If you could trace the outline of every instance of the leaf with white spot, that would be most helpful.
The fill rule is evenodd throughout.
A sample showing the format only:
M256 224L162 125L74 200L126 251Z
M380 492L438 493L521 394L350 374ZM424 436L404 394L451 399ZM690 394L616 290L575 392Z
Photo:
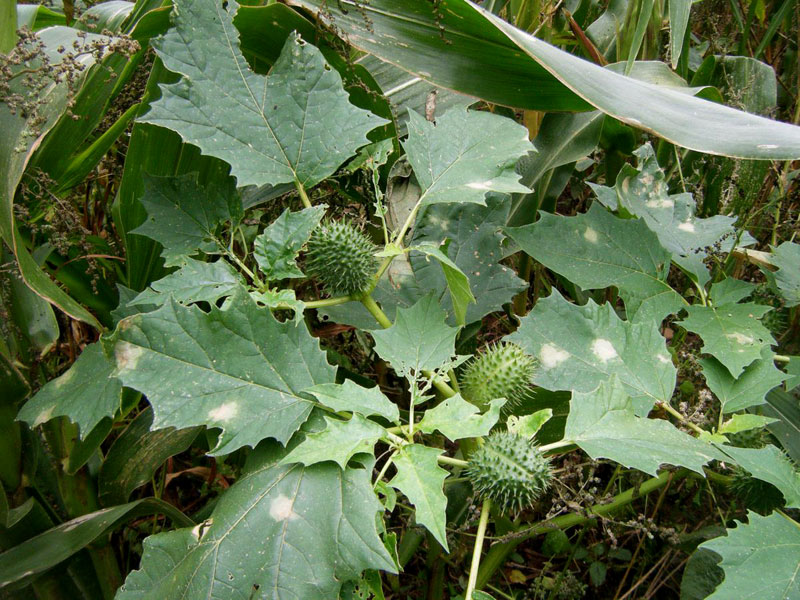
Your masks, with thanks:
M617 375L633 401L637 415L646 415L656 401L669 402L674 390L677 372L666 349L666 343L654 322L630 323L619 318L610 304L597 305L591 300L584 306L572 305L555 290L549 297L539 300L530 313L523 318L517 331L504 339L518 344L539 360L539 367L534 374L534 383L547 389L589 393L612 375Z
M800 244L787 241L772 249L769 262L779 270L768 275L775 280L778 290L786 302L786 306L791 307L800 305Z
M154 598L240 598L259 597L283 600L302 598L336 600L343 582L358 578L363 570L374 568L396 573L397 567L378 535L375 518L382 508L372 489L368 471L362 468L341 469L332 463L322 463L310 467L280 465L283 452L276 443L261 445L249 459L242 477L223 494L206 524L146 537L140 569L130 574L116 596L117 600L142 600Z
M354 455L360 453L373 453L375 443L387 435L385 429L379 425L357 414L353 414L349 420L343 421L324 416L326 427L321 431L305 434L305 439L292 449L280 464L300 463L308 466L319 462L330 461L335 461L343 470Z
M663 170L659 167L652 147L648 142L634 152L638 160L638 166L624 165L619 174L614 188L617 203L609 208L625 211L631 215L642 218L648 227L656 234L661 245L672 254L672 260L704 284L711 278L703 262L706 253L701 251L720 242L721 251L730 251L735 241L734 217L718 215L707 218L695 217L696 204L690 193L670 195ZM599 193L598 186L592 186L602 203L608 202L606 195Z
M507 400L503 399L492 400L487 411L483 415L476 406L464 400L460 394L456 394L455 396L448 398L436 406L427 410L422 419L415 427L426 434L437 430L452 441L465 438L476 437L482 437L488 434L497 422L500 416L500 410Z
M769 391L782 383L788 376L775 367L772 350L764 349L760 358L744 368L743 372L736 378L731 375L728 369L713 357L703 358L699 360L708 386L722 404L722 409L724 413L734 412L765 403L765 396Z
M687 302L666 282L670 263L670 254L660 244L658 238L642 220L621 219L611 214L598 203L594 203L586 213L571 217L558 216L543 212L537 223L521 227L510 228L506 230L522 249L548 268L560 274L584 289L598 289L616 286L625 304L629 320L658 321L682 308Z
M292 212L287 209L254 240L254 256L264 277L268 281L274 281L286 278L300 278L305 276L296 264L295 260L302 247L308 240L313 230L319 223L324 215L326 209L326 205L320 205L297 212Z
M390 363L397 373L406 376L420 373L424 370L433 371L448 363L455 354L455 340L459 329L446 325L444 313L433 294L429 294L407 309L401 308L397 310L395 322L390 328L373 332L376 353L382 358Z
M209 252L219 251L220 244L215 235L220 224L231 221L236 223L242 214L242 206L232 177L202 188L197 181L197 172L181 176L169 177L144 176L144 192L140 200L148 215L144 223L131 232L148 237L160 243L164 248L162 254L166 266L180 265L184 258L194 254L198 251Z
M634 468L655 475L661 465L667 464L686 467L703 475L703 466L712 460L724 460L724 455L711 446L679 430L667 421L636 416L631 399L615 374L590 393L574 392L563 438L575 443L594 459L608 458L628 467Z
M156 311L132 316L120 322L116 336L115 352L117 367L115 374L124 384L145 394L153 407L155 429L174 427L179 429L199 425L222 428L222 432L213 454L225 454L244 446L254 446L263 439L273 437L284 444L307 418L315 403L300 393L316 384L333 382L335 371L327 362L318 342L305 328L278 322L267 309L258 308L246 293L241 292L231 298L223 309L212 308L209 313L171 301Z
M725 445L716 446L741 467L747 471L755 478L772 484L783 494L786 508L800 508L800 475L794 465L781 450L772 445L768 445L763 448L741 448Z
M399 423L399 411L397 406L393 403L381 392L379 387L367 388L362 387L351 380L346 380L341 384L327 383L314 386L304 391L314 396L321 403L337 411L345 411L356 412L366 416L378 415L385 418L392 422Z
M65 416L79 426L79 432L82 439L104 418L113 416L120 407L121 381L111 375L116 366L114 360L106 356L100 341L86 347L72 366L63 374L47 383L34 397L27 401L18 414L17 420L23 421L34 427L58 416Z
M528 138L528 129L511 119L487 112L467 110L456 106L438 117L435 124L409 109L408 137L403 146L422 191L419 201L422 206L440 203L473 203L484 204L486 193L490 191L511 193L516 192L527 193L531 191L519 182L521 176L514 171L518 159L534 149Z
M151 284L149 289L145 290L128 303L129 306L146 305L163 305L170 296L176 301L184 304L203 301L212 303L223 297L231 295L245 283L242 277L225 259L220 259L214 262L205 262L186 257L182 259L183 263L180 269Z
M800 597L800 529L797 522L777 512L765 517L753 512L748 512L748 524L739 523L737 527L727 530L727 535L704 542L699 547L711 550L723 557L720 565L725 573L724 580L706 600L786 600Z
M770 345L776 343L768 329L762 325L759 319L772 308L752 303L730 304L714 307L695 305L686 308L688 315L684 320L676 322L686 329L698 334L703 340L702 351L713 356L728 369L733 377L738 378L746 366L761 358L762 352L769 349Z
M273 185L297 182L309 188L328 177L360 147L369 143L366 134L372 129L385 124L385 120L350 104L339 73L328 66L319 50L294 34L290 34L268 77L251 71L238 46L239 34L233 23L239 5L232 0L225 3L207 0L176 0L173 4L173 28L152 43L167 69L183 76L177 83L161 84L161 97L139 121L175 130L184 141L200 148L201 152L228 162L239 187Z
M450 473L438 466L438 456L444 452L440 449L428 447L417 444L410 444L403 447L395 456L393 462L398 471L389 483L405 495L415 508L415 518L417 523L426 527L447 552L448 550L446 535L446 515L447 499L443 491L443 482Z

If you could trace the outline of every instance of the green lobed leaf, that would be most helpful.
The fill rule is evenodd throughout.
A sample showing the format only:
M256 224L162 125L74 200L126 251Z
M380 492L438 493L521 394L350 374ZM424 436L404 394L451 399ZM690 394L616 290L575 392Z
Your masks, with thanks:
M234 269L225 259L220 259L213 262L205 262L184 256L181 266L178 270L151 284L150 288L143 291L127 304L131 306L148 305L163 305L170 296L176 301L185 304L203 301L213 303L219 299L233 294L245 283L240 273Z
M772 350L766 349L761 352L762 357L746 367L738 377L734 378L725 366L713 357L699 359L707 385L720 401L724 413L734 412L765 403L766 394L786 379L787 375L775 367Z
M749 303L744 304L730 304L714 307L695 305L686 307L687 318L676 322L686 329L700 335L703 341L702 351L711 355L726 367L734 377L738 378L747 366L762 357L762 353L776 342L767 328L763 326L759 320L771 307Z
M420 202L422 206L440 203L470 203L485 204L486 192L527 192L531 190L519 183L520 176L515 171L516 161L534 148L529 141L527 129L511 119L485 112L471 111L461 108L452 108L432 123L413 111L409 111L409 135L403 146L422 191Z
M625 303L628 319L659 320L683 307L687 303L666 282L671 254L662 248L657 237L647 226L644 221L620 219L610 214L595 202L586 213L571 217L565 217L542 213L538 223L516 228L506 228L509 234L523 250L550 269L562 275L584 289L595 289L616 286Z
M49 382L32 398L26 402L17 416L17 420L24 421L32 427L38 426L57 416L66 416L79 427L79 433L82 440L104 418L113 416L120 407L120 396L123 384L113 374L116 366L113 358L106 357L101 342L86 346L73 365L65 373Z
M388 121L350 104L339 73L328 66L319 50L295 34L289 36L268 77L252 72L238 46L239 34L232 22L239 5L233 0L223 4L213 0L177 0L174 5L172 30L152 43L166 68L183 76L179 82L161 85L162 97L140 121L174 129L187 142L198 146L202 152L228 162L239 186L290 183L311 187L328 177L361 146L368 142L366 133Z
M212 454L225 454L244 446L254 446L263 439L272 437L284 444L307 418L315 403L300 394L313 385L334 381L334 369L326 362L324 353L305 328L278 322L267 309L259 309L244 291L240 291L221 309L214 308L208 313L170 301L156 311L132 316L119 323L114 348L117 367L115 373L125 385L146 394L154 410L154 428L174 427L179 429L199 425L222 428L222 433Z
M220 243L216 241L215 232L220 223L239 220L242 214L242 207L232 179L228 178L205 187L198 185L197 172L173 177L144 176L144 193L139 200L148 213L145 222L130 232L148 237L160 243L164 248L162 253L166 266L179 266L183 258L194 254L199 250L206 252L218 251Z
M251 298L260 306L265 306L271 308L291 308L294 312L293 322L297 326L303 323L305 306L303 301L297 300L295 290L288 288L280 289L268 289L263 291L255 290L250 292Z
M297 212L291 212L287 209L254 240L254 256L264 277L268 281L274 281L286 278L300 278L305 276L296 264L295 260L302 247L308 240L314 228L318 225L325 213L326 205L320 205Z
M754 429L763 427L778 420L773 418L755 414L747 413L733 415L730 419L726 420L719 429L717 433L726 434L733 434Z
M800 474L790 459L779 449L772 445L768 445L763 448L742 448L726 445L716 444L717 448L729 456L735 462L754 477L772 484L783 494L787 508L800 508Z
M772 249L772 254L769 261L778 269L773 275L778 288L788 307L800 305L800 244L787 241Z
M406 376L417 374L424 370L432 371L441 367L455 355L455 340L459 329L448 326L445 322L445 314L432 293L417 301L411 308L398 308L393 326L387 329L372 332L375 342L375 351L382 358L390 363L397 373Z
M329 383L319 384L305 390L305 392L312 395L321 403L337 411L345 411L356 412L366 416L378 415L395 423L399 422L399 409L381 392L379 387L367 388L362 387L351 380L346 380L341 384Z
M344 470L352 457L359 453L373 453L375 444L378 440L387 435L384 428L358 414L353 414L349 420L345 421L324 416L326 426L322 431L305 434L305 439L297 445L282 459L280 464L300 463L307 466L326 461L334 461Z
M703 260L706 254L703 249L719 243L721 251L730 251L735 241L734 217L718 215L707 218L695 217L696 205L690 193L670 195L663 170L659 166L652 147L649 143L637 149L634 153L638 160L638 166L623 165L613 189L616 194L616 205L608 207L616 210L623 209L632 215L643 219L646 224L656 235L662 247L672 254L672 260L693 275L703 286L711 279ZM605 204L606 195L598 193L598 198ZM592 186L597 194L600 186ZM723 242L719 241L724 237L730 238Z
M403 447L394 457L394 462L397 472L389 484L401 491L415 507L415 519L417 523L426 527L447 552L448 548L446 536L446 516L447 498L443 491L443 482L450 473L438 466L437 458L444 450L416 444L410 444Z
M363 570L370 568L396 572L397 568L378 535L375 518L382 509L372 489L368 470L361 468L342 469L329 462L308 467L279 465L284 453L276 444L267 444L258 448L249 459L244 475L222 495L209 521L193 529L182 529L152 536L145 540L140 570L131 573L116 596L117 600L138 600L181 597L223 598L256 596L282 600L306 599L337 600L342 582L358 578Z
M734 304L751 295L756 288L755 284L730 277L721 281L714 283L710 291L709 297L711 301L712 305L719 306L726 304Z
M712 460L724 460L725 456L711 446L679 430L667 421L659 419L650 419L636 416L632 402L617 376L613 375L608 381L601 383L597 389L589 393L573 392L564 435L564 439L575 443L594 459L609 458L627 467L635 468L655 476L662 463L686 467L703 475L703 465Z
M485 413L481 414L479 409L473 404L463 399L460 394L456 394L434 407L427 410L422 419L415 428L425 433L432 433L437 430L452 441L465 438L487 436L500 417L500 411L506 401L505 399L494 399Z
M620 320L610 304L597 305L591 300L584 306L571 305L555 290L549 297L539 300L530 313L522 318L519 330L504 339L518 344L540 361L534 376L534 383L547 389L589 393L612 375L617 375L631 398L637 415L646 416L656 401L670 402L675 385L677 372L665 347L665 341L654 323L632 323Z
M800 530L797 523L783 515L776 513L763 517L754 512L748 512L748 524L739 523L737 527L728 530L726 536L716 538L699 545L719 554L722 558L721 566L726 577L707 600L783 600L800 596L800 578L797 573L800 562Z

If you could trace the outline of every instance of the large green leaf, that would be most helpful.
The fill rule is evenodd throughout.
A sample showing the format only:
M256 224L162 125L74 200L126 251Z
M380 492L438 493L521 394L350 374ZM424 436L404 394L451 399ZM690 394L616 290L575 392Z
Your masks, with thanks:
M410 444L403 447L394 458L394 464L398 471L389 483L403 493L415 507L415 522L426 527L447 552L448 548L446 536L446 515L447 499L443 491L443 482L448 475L447 471L438 466L438 456L442 454L443 450L416 444Z
M469 323L479 320L488 313L499 310L526 286L513 270L499 263L505 255L504 243L508 241L501 231L509 212L509 204L505 196L489 195L486 199L486 206L472 204L433 206L428 208L415 225L413 243L428 242L438 244L444 239L449 239L448 255L468 278L471 291L477 302L467 305L465 322ZM440 296L442 306L450 308L450 293L443 271L413 250L410 255L410 263L417 283L422 290L435 290Z
M723 455L711 446L679 430L667 421L636 416L632 402L616 375L589 393L573 392L564 438L575 443L594 459L609 458L619 463L655 475L662 463L683 466L702 474L704 465L710 461L724 459Z
M205 262L185 257L181 259L183 263L180 269L151 284L150 289L145 290L128 303L132 306L147 305L159 305L165 303L170 296L179 303L206 302L215 302L220 298L231 295L243 285L244 279L224 258L213 262Z
M727 304L716 307L693 305L686 308L688 315L684 320L678 322L682 327L699 335L703 341L702 351L712 355L730 371L731 375L738 378L746 366L761 358L763 350L769 350L769 345L776 343L770 332L759 320L771 307L750 303L742 304Z
M118 523L135 517L156 514L164 514L180 525L191 525L192 521L171 505L156 498L146 498L122 505L104 509L75 518L27 540L0 555L0 589L11 584L19 585L35 576L65 560L92 542Z
M767 404L760 408L760 412L766 416L778 419L778 421L768 425L768 429L776 438L796 464L800 464L800 404L795 396L780 389L773 389L766 396Z
M321 205L305 209L299 212L291 212L287 209L259 235L255 238L254 247L255 258L264 277L268 282L287 278L300 278L305 276L295 263L297 255L310 236L313 229L317 226L324 215L326 206Z
M705 218L695 217L696 205L690 193L670 195L663 170L659 167L651 144L646 144L634 152L638 160L638 166L624 165L617 178L612 194L604 193L600 186L591 186L605 205L611 197L616 202L608 208L615 210L623 210L637 217L641 217L650 229L656 234L661 245L672 254L672 260L694 276L704 285L711 278L703 261L706 255L706 248L714 246L725 252L732 248L735 239L734 218L720 215Z
M448 326L445 322L445 314L432 294L429 294L407 309L403 308L398 309L394 325L387 329L374 331L375 349L379 356L390 363L397 373L407 376L420 373L424 370L432 371L438 369L448 362L455 355L455 340L459 329Z
M725 570L725 579L707 600L783 600L800 597L800 528L796 522L778 513L763 517L753 512L748 512L748 524L739 523L737 527L728 530L727 535L703 543L700 547L714 551L722 557L721 567Z
M376 515L382 509L372 489L368 471L362 468L340 469L336 464L324 463L308 467L279 465L283 452L274 443L258 448L247 465L245 474L221 497L207 525L150 536L145 541L141 569L130 574L117 595L117 600L154 600L166 598L268 598L276 600L296 600L300 598L337 600L342 582L358 578L363 570L371 568L396 572L396 567L376 531Z
M770 483L780 490L784 497L787 508L800 508L800 474L792 462L779 449L772 445L768 445L763 448L741 448L725 445L717 445L717 448L729 456L740 466L750 473L753 477Z
M646 416L656 401L670 402L675 385L676 370L665 348L665 342L655 323L631 323L620 320L610 304L597 305L591 300L584 306L571 305L555 290L550 297L539 300L531 312L521 320L519 329L505 339L520 345L540 361L533 382L547 389L589 393L612 375L617 375L633 401L637 416Z
M626 123L652 132L681 146L709 153L748 158L792 159L800 155L800 128L766 119L691 96L679 88L655 85L618 74L563 51L516 28L467 0L441 0L434 11L427 0L373 0L367 4L348 1L334 4L326 0L291 0L317 13L320 19L344 33L353 45L438 85L500 104L522 108L551 111L586 110L590 105Z
M373 453L375 443L380 439L387 436L385 429L379 425L357 414L353 414L349 420L345 421L324 416L325 428L320 431L305 434L305 439L292 449L282 460L281 464L299 463L308 466L321 462L332 461L336 463L344 470L352 457L359 453Z
M233 179L229 178L203 186L199 185L196 173L173 177L158 177L145 175L144 180L144 192L140 200L147 212L147 220L131 232L151 238L164 246L163 256L167 267L180 265L183 258L200 250L208 252L219 251L219 244L215 237L216 228L222 223L240 218L242 210Z
M708 386L721 402L724 414L763 404L767 393L786 379L787 375L775 367L771 350L767 349L762 352L762 357L746 367L739 377L735 378L731 375L727 368L714 358L704 358L699 360Z
M154 410L153 428L175 427L179 429L199 425L222 428L222 433L213 452L219 454L228 453L242 446L252 446L271 436L284 444L307 418L315 403L299 394L315 384L333 382L335 370L327 363L318 343L305 328L278 322L267 309L260 309L242 290L222 310L214 308L209 313L171 301L156 311L132 316L120 322L114 349L117 366L115 373L125 384L146 394Z
M239 36L232 19L239 5L232 0L224 5L214 0L177 0L173 14L174 28L153 43L166 68L183 76L178 83L161 85L162 98L151 105L151 110L140 120L177 131L185 141L198 146L203 153L218 157L229 163L239 186L289 183L294 182L310 187L328 177L361 146L368 142L365 134L387 121L350 104L339 73L328 67L318 49L294 35L289 37L279 58L267 77L251 71L237 44Z
M619 219L611 214L595 202L587 212L573 217L565 217L543 213L537 223L517 228L507 228L509 235L532 257L583 288L592 289L616 286L624 300L629 319L660 320L683 307L685 301L669 285L666 280L670 263L670 254L662 248L655 233L648 228L644 221Z
M65 416L78 425L81 438L85 438L103 418L112 416L120 407L121 382L111 374L115 368L115 362L106 356L101 343L95 343L86 347L71 368L59 377L50 381L31 399L20 410L17 419L26 422L33 427L44 423L57 416Z
M533 149L526 128L510 119L491 113L452 108L433 123L413 111L409 115L409 135L403 146L422 191L419 202L422 206L440 203L459 203L468 202L484 204L487 191L506 192L528 192L528 188L520 184L515 168L517 160Z

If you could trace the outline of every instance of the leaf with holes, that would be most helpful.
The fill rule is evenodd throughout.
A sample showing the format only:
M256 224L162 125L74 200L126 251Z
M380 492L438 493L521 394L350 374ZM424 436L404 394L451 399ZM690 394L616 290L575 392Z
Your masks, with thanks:
M306 187L312 187L329 176L360 147L368 143L366 134L387 121L350 104L339 74L328 66L319 50L294 34L289 36L268 77L251 71L238 46L239 35L233 23L239 5L233 0L223 3L206 0L177 0L174 4L172 30L152 43L166 68L183 76L177 83L161 84L162 96L140 120L176 131L184 141L199 147L202 152L228 162L239 187L298 183Z
M358 578L363 570L370 568L396 572L396 567L376 531L376 516L382 509L372 489L368 471L362 468L341 469L330 462L309 467L280 465L283 452L274 442L258 448L250 458L240 479L222 495L206 525L158 534L146 539L140 569L130 574L115 598L119 600L185 597L221 598L258 596L282 600L305 598L337 600L342 582Z
M547 389L589 393L612 375L617 375L632 399L637 415L646 416L656 401L669 402L674 390L677 372L665 347L665 341L654 323L632 323L620 320L610 304L597 305L591 300L584 306L571 305L555 290L552 295L539 301L528 315L522 318L519 330L504 339L518 344L539 360L539 367L534 374L534 383Z
M326 362L325 354L304 327L278 322L268 310L258 308L245 292L240 292L222 309L213 308L209 313L171 301L156 311L132 316L119 323L114 350L117 367L115 374L127 386L146 394L154 410L153 428L175 427L179 429L197 425L222 428L222 433L212 454L225 454L244 446L253 446L269 436L285 444L309 415L315 403L300 394L315 384L334 382L334 369Z

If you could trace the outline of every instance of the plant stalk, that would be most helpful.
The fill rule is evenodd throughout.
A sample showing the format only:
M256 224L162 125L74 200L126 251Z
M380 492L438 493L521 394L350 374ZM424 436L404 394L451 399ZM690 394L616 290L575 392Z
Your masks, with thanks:
M483 501L478 527L477 533L474 545L471 565L469 575L467 589L465 593L465 600L472 600L473 594L476 584L481 554L485 536L491 506L491 502L488 498Z

